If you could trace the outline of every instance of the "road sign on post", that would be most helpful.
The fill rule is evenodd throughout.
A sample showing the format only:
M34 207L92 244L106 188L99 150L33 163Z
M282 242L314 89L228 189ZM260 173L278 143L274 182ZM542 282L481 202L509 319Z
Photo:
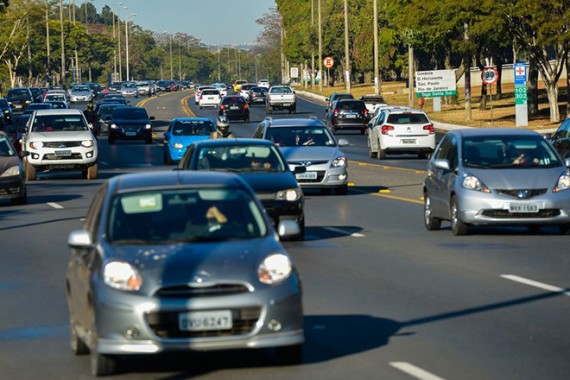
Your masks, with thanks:
M416 85L416 98L432 98L446 96L455 96L457 93L456 89L455 70L435 70L433 71L418 71L415 73Z
M489 66L491 67L485 67L481 72L481 79L483 83L484 84L488 85L492 85L496 83L498 79L499 74L497 69L493 66Z
M521 127L528 126L528 119L527 96L527 88L526 84L527 80L526 62L519 62L514 64L515 92L515 103L516 123L516 127Z
M333 67L334 65L334 59L332 57L328 56L323 59L323 64L325 68L329 69Z

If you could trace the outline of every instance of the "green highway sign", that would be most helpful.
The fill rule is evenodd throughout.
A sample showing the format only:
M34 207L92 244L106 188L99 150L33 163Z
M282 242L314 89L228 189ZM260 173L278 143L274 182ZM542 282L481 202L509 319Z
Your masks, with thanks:
M427 98L439 97L456 96L458 91L454 90L447 90L445 91L436 91L420 92L416 92L416 97L418 98L422 97Z
M516 84L515 87L515 105L526 105L527 103L527 89L526 84Z
M437 97L454 96L457 94L456 89L456 85L455 70L434 70L432 71L419 71L415 73L416 98L432 98Z

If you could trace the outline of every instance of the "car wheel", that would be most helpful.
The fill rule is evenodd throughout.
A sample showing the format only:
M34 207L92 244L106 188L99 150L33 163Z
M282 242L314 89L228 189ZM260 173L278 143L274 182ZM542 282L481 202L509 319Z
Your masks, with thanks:
M109 134L108 138L108 142L110 145L114 145L116 140L115 139L113 136L112 138Z
M104 355L92 350L90 358L91 368L91 372L93 376L106 376L111 375L115 373L117 368L117 363L114 357L109 355Z
M275 350L277 358L280 364L286 365L290 365L301 364L303 360L303 345L299 344L299 345L276 347Z
M348 185L346 184L336 188L335 191L335 195L347 195L348 191Z
M22 196L17 198L13 198L11 201L12 204L15 205L24 205L28 203L27 194L25 194Z
M89 349L85 342L81 339L77 333L76 324L73 317L70 314L70 347L74 355L84 355L89 353Z
M460 214L459 208L458 208L455 196L451 198L450 206L451 226L451 230L454 235L458 236L462 235L466 235L468 231L468 225L461 221L459 214Z
M570 235L570 224L559 225L560 233L563 235Z
M98 164L94 164L96 165L93 165L84 170L84 178L90 180L96 179L98 175Z
M37 177L36 168L32 165L26 160L25 167L25 177L26 181L31 181L36 180Z
M380 141L378 141L377 150L377 156L378 160L382 160L386 159L386 155L385 151L381 148Z
M369 138L367 141L368 148L368 152L369 158L375 158L377 156L377 152L374 152L372 149L371 143Z
M424 196L424 220L426 229L430 231L436 230L440 229L441 225L441 219L437 218L433 216L433 212L431 204L431 200L427 192Z
M363 135L365 134L365 128L361 128L360 130L360 134Z

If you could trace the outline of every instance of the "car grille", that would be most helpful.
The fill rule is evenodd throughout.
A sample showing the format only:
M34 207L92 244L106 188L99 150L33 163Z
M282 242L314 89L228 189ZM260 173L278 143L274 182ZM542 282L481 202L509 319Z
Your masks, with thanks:
M482 213L483 216L500 219L514 219L518 218L522 219L537 218L551 218L560 215L560 209L543 209L536 213L512 213L507 210L484 210Z
M209 337L232 336L236 336L249 334L254 328L261 314L261 307L249 307L247 308L234 308L230 309L232 313L232 328L225 330L197 331L181 331L178 324L179 318L179 312L161 312L149 313L145 315L146 322L156 335L162 338L186 338Z
M81 141L64 141L60 142L44 142L44 147L48 148L52 148L59 149L71 147L77 147L81 146Z
M308 160L305 160L301 161L288 161L288 164L293 165L298 165L303 166L308 163L312 164L310 166L325 164L329 162L326 160L318 161Z
M243 284L216 284L211 286L202 286L198 287L185 285L181 286L164 287L158 290L155 295L160 298L193 298L200 297L223 296L244 293L248 292L249 290L247 286Z
M500 194L510 196L519 199L526 199L541 195L547 192L547 189L525 189L509 190L497 189L496 191Z
M51 160L55 161L62 160L82 160L83 158L81 154L82 153L72 153L71 155L63 156L59 156L55 154L51 153L49 154L45 154L43 158L45 160Z
M21 188L19 187L10 187L6 188L0 188L0 195L8 195L17 194L20 192Z
M124 132L139 132L139 131L141 127L138 125L122 125L121 128L122 128Z

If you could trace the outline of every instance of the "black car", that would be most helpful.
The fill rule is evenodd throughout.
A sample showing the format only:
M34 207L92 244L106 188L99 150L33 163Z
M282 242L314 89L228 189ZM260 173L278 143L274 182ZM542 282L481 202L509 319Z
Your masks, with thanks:
M115 109L112 116L108 118L108 122L109 127L108 134L108 140L109 144L114 144L116 140L120 139L131 140L143 139L147 145L152 143L152 127L151 122L154 118L149 116L145 108L141 107L120 107Z
M330 95L330 97L325 99L327 101L327 105L326 112L330 112L332 104L337 100L344 99L354 99L353 95L349 93L337 93L335 92Z
M368 123L368 111L363 101L351 99L340 99L342 100L337 100L332 104L330 112L327 113L327 125L334 134L338 130L356 129L360 131L360 134L364 134Z
M6 124L12 124L13 119L12 114L12 110L6 99L2 98L0 98L0 112L2 115L3 122Z
M33 102L33 97L32 93L29 88L23 87L16 88L12 88L8 91L7 98L6 98L10 107L11 107L14 114L20 115L27 107L27 106Z
M24 167L21 158L25 154L17 152L8 135L0 131L0 199L9 199L14 204L23 204L27 203L27 198L26 185L24 171Z
M52 109L52 107L50 103L46 102L41 102L37 103L36 102L29 104L22 114L22 115L29 114L33 113L35 110L44 109Z
M562 158L570 158L570 117L561 124L553 135L549 135L547 136L553 146L558 152Z
M96 130L103 132L107 132L109 127L108 120L112 117L113 113L116 108L125 107L125 104L120 103L108 102L102 102L99 106L96 112L98 119L95 126L94 126Z
M264 87L258 87L256 86L251 88L248 92L248 98L247 100L249 104L251 104L260 103L265 104L268 89Z
M129 102L122 95L118 94L107 94L103 99L96 102L95 105L95 112L98 112L100 107L104 104L115 103L121 104L124 106L128 106Z
M244 98L238 95L230 95L222 98L219 108L218 115L224 115L230 120L242 120L247 123L249 122L250 114L249 106Z
M108 86L108 90L107 94L120 94L121 89L122 85L122 82L114 82Z
M196 141L189 146L179 164L178 170L201 170L226 171L238 174L250 185L257 195L274 225L278 226L280 221L287 220L294 220L300 225L300 233L292 238L296 240L303 240L305 227L304 210L304 195L294 175L280 151L270 140L248 139L212 139Z

